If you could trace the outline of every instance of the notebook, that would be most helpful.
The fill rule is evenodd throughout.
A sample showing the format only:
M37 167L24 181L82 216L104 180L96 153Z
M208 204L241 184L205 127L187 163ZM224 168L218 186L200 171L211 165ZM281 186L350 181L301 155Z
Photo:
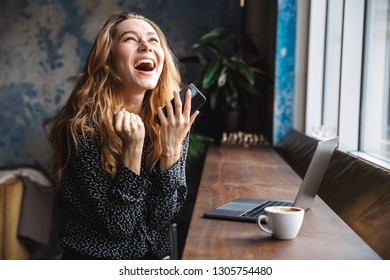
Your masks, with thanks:
M324 175L327 169L330 160L337 145L338 137L317 142L317 146L306 173L294 201L278 200L267 200L243 198L239 198L229 201L222 205L210 210L204 214L205 217L212 218L230 219L252 221L257 221L258 216L264 213L264 208L268 206L280 205L301 207L306 210L310 207L317 193Z

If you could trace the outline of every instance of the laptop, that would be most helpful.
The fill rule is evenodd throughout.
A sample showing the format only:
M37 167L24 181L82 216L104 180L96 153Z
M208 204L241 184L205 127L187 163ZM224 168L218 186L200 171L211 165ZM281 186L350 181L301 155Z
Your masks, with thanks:
M205 213L204 216L209 218L232 219L236 220L257 221L259 215L264 214L264 208L270 206L294 206L302 208L306 210L309 209L319 189L320 185L338 141L338 137L320 141L319 141L306 173L302 181L301 185L294 201L278 200L266 200L243 198L239 198L232 200Z

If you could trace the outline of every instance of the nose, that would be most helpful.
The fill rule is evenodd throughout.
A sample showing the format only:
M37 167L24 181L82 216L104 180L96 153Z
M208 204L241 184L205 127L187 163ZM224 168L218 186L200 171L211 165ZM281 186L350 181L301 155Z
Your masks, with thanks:
M139 51L144 52L152 51L151 45L144 39L143 39L140 41L139 48L138 47Z

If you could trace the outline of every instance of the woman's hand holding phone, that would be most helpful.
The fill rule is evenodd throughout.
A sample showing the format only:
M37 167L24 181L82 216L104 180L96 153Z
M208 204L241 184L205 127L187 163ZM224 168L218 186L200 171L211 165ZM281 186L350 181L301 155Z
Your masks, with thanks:
M204 95L191 83L190 83L181 90L179 94L181 102L185 104L185 95L188 90L190 91L191 95L191 108L190 115L191 115L196 111L205 103L206 99ZM155 116L155 120L159 125L160 123L160 118L158 114L156 114ZM166 105L162 110L165 116L167 116L167 110ZM176 106L174 104L174 99L172 99L171 102L172 106Z
M166 110L166 116L164 113L162 108L158 108L158 116L160 120L160 135L162 150L160 165L160 169L164 171L171 167L179 160L181 153L182 143L196 117L200 113L197 111L190 115L191 111L191 94L190 90L187 90L184 100L184 104L182 104L182 100L178 92L174 91L174 98L173 102L167 100L165 108Z

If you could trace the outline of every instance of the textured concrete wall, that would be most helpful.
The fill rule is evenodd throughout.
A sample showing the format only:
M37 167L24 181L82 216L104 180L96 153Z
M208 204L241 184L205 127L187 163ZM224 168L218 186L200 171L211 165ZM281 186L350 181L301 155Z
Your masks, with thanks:
M42 0L38 1L18 0L1 0L0 17L0 168L28 165L36 165L47 168L50 157L50 151L41 125L42 121L51 116L66 100L71 90L71 85L66 79L78 73L82 67L94 37L107 15L116 10L129 10L138 12L150 18L160 25L179 57L188 54L191 45L199 36L214 27L230 21L229 0L210 1L206 0L127 0L115 0L111 1L97 0Z

